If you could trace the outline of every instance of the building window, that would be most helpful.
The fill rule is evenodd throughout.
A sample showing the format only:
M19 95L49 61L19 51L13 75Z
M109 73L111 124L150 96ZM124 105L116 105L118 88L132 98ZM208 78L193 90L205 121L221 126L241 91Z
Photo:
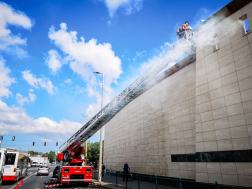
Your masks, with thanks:
M249 23L248 20L246 13L245 15L240 18L240 19L243 23L244 31L245 34L247 34L251 32L250 29Z

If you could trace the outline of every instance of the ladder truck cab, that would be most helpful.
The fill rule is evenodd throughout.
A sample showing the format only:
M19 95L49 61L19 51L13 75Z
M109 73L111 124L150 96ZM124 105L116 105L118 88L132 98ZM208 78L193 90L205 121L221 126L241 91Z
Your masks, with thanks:
M85 183L82 185L89 185L89 183L92 183L92 179L93 169L91 166L83 166L85 160L81 156L85 148L81 146L82 143L77 142L73 142L72 144L67 147L64 151L60 151L57 156L57 160L61 162L60 171L58 175L60 183L64 185L66 185L71 182L71 183L76 182L81 182Z

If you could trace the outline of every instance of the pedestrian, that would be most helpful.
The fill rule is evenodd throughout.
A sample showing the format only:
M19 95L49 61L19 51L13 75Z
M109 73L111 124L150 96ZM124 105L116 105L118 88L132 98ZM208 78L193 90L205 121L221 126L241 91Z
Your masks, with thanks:
M106 165L102 164L102 178L104 176L105 166Z
M128 164L127 163L126 161L123 167L124 172L123 177L123 181L125 181L125 175L126 177L126 182L128 179L128 172L130 168Z
M97 163L95 161L94 163L94 173L96 171L97 167Z

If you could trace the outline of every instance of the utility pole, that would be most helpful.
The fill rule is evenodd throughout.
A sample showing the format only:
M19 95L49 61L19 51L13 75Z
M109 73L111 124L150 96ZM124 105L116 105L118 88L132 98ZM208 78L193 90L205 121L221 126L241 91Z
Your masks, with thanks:
M102 149L103 133L103 127L101 127L100 132L100 145L99 160L99 176L98 178L99 182L101 181L102 177L101 173L102 165ZM98 74L102 74L103 79L102 84L102 93L101 106L101 110L103 107L103 101L104 85L104 74L99 72L94 72L92 73Z

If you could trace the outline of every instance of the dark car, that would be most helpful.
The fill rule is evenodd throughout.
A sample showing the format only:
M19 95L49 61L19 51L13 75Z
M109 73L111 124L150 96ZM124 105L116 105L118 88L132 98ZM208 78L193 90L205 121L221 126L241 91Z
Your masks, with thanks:
M59 173L60 166L58 166L60 165L56 166L53 172L53 177L58 177L58 173Z

